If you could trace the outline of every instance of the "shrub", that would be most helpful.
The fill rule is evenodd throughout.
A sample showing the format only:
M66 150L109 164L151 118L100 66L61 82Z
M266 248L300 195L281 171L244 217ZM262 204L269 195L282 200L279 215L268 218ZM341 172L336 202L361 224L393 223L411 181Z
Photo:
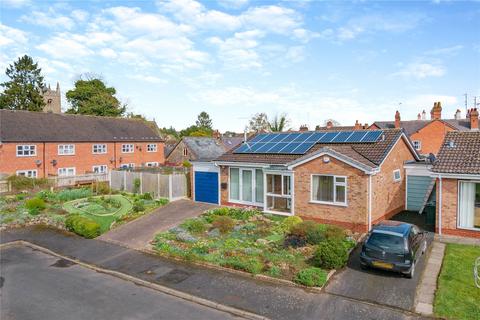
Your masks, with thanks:
M28 210L28 212L30 215L34 215L35 216L39 214L40 214L40 210L37 208L32 208Z
M110 205L111 206L115 208L120 208L122 206L120 201L114 198L110 197L105 197L107 198L102 199L105 203Z
M25 207L29 210L33 210L35 209L39 211L44 210L46 207L45 201L44 200L40 198L35 197L25 201Z
M136 212L140 212L145 210L145 206L142 200L135 200L133 204L133 211Z
M292 247L294 248L303 247L307 244L305 237L300 237L296 235L287 235L284 240L284 246L285 248Z
M294 281L297 283L307 286L312 287L317 286L321 286L325 284L327 277L327 273L323 270L319 268L313 267L309 267L298 272L295 276Z
M110 194L111 191L109 186L108 182L97 182L92 185L92 192L98 195L103 195Z
M161 198L156 200L157 205L161 205L161 206L165 205L169 203L169 200L165 198Z
M139 192L141 184L141 182L140 178L135 178L133 182L133 193L135 193L135 194Z
M36 197L43 199L44 201L48 201L56 199L55 198L55 193L49 190L41 190L43 191L39 191L36 195Z
M142 199L147 200L153 200L153 197L151 193L149 192L147 192L142 195Z
M206 231L207 227L205 223L202 219L196 218L192 218L184 221L180 226L186 230L193 233L202 233Z
M87 198L92 196L92 192L90 189L86 188L82 188L78 189L67 189L60 191L57 195L57 199L64 202L83 198Z
M18 191L19 190L32 189L36 187L48 186L50 184L49 183L48 179L42 178L30 178L23 176L19 176L13 175L9 177L8 176L7 180L11 185L13 189Z
M234 220L231 218L227 216L219 216L212 223L214 228L218 228L222 234L224 234L229 232L234 229L235 224Z
M347 251L342 241L334 240L327 240L320 243L314 253L312 258L312 262L315 266L320 267L326 269L336 269L341 268L345 266L348 260L348 256Z
M296 216L291 216L286 218L281 222L281 224L282 230L285 232L289 232L293 226L297 225L303 221L300 217Z
M253 274L257 274L261 272L263 268L263 263L258 260L259 259L253 258L242 258L235 256L228 258L220 264L223 266L229 267L238 270L242 270Z
M256 210L252 210L235 208L221 207L221 208L214 209L204 213L204 216L210 224L215 219L216 216L227 216L232 218L236 220L240 220L244 221L249 219L250 218L255 215L261 214L260 212Z
M183 161L182 166L186 168L190 168L192 165L188 160L184 160L186 161Z
M79 235L89 239L94 238L100 235L100 225L95 221L87 218L80 215L69 215L65 221L65 225L67 229Z
M15 196L15 197L17 201L21 201L25 199L26 197L26 195L22 193L18 194Z
M327 225L326 228L325 233L325 237L326 239L339 240L343 240L346 236L346 234L345 230L337 226L333 225Z
M325 230L326 230L326 226L321 224L316 224L316 226L312 228L307 229L306 235L306 239L307 243L314 245L318 244L326 239Z
M318 224L317 223L313 221L307 220L292 226L289 233L290 235L294 235L298 237L301 237L306 238L308 232L310 232L315 229L316 229Z

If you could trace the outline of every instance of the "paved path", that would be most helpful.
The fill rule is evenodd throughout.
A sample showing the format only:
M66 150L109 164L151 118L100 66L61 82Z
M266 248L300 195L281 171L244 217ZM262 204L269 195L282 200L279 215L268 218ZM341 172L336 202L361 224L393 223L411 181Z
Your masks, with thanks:
M139 249L145 248L158 232L164 231L178 224L184 220L202 214L204 211L216 207L213 205L202 203L194 202L190 200L177 200L157 209L153 212L133 221L113 229L97 238L103 240L117 242L128 247Z
M361 250L359 245L352 254L346 268L335 276L326 288L326 292L352 298L411 311L413 311L414 307L416 290L425 266L425 258L422 256L416 266L416 271L413 279L408 279L401 274L375 269L361 270L359 255ZM429 238L434 238L430 233Z
M65 320L94 319L117 320L121 319L154 320L184 319L199 320L209 319L216 320L225 320L241 319L228 313L223 312L163 293L108 275L91 270L28 247L20 246L1 249L0 261L2 269L2 280L0 318L5 320L12 319L36 319Z
M432 249L428 257L428 259L424 274L418 289L417 298L416 312L418 312L427 315L433 315L433 306L435 293L437 286L437 279L440 272L445 251L446 244L435 241L433 244Z
M120 272L202 298L225 305L274 319L379 319L420 319L421 317L409 312L387 306L361 301L357 299L335 294L317 293L309 292L299 288L270 283L228 272L210 269L176 261L130 249L108 242L84 239L70 233L65 233L43 227L33 227L6 231L0 233L0 244L16 240L25 240L49 249L55 252L102 268Z

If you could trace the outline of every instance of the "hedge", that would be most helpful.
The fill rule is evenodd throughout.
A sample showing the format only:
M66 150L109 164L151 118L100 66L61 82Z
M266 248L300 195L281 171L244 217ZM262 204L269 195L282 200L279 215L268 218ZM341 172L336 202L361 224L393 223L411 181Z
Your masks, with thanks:
M73 232L79 235L89 239L94 238L100 235L100 225L95 221L82 216L80 215L74 214L68 216L65 222L65 225L68 230Z

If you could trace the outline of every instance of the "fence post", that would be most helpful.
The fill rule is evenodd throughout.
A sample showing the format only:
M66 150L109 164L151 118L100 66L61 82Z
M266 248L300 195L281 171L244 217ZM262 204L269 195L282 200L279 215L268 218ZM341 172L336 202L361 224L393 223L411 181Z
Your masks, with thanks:
M172 180L173 175L168 175L169 179L169 201L172 201L173 197L173 191L172 184L173 186Z
M140 172L140 194L143 194L143 172Z
M126 191L126 179L127 181L126 174L126 170L122 171L124 172L124 181L123 186L122 190L123 189L122 191Z
M112 170L109 170L107 176L107 177L109 180L109 188L111 191L112 185Z
M157 197L160 198L160 176L162 175L158 174L157 175Z

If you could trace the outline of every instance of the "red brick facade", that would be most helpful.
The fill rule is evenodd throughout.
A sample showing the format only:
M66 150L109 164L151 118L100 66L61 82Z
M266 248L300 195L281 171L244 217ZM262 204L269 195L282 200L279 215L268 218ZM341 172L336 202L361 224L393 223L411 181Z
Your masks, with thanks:
M159 141L153 142L123 142L117 142L79 143L69 142L63 143L59 142L37 143L6 143L0 144L0 173L13 174L20 170L37 170L37 177L46 177L58 174L58 168L75 168L75 175L84 174L93 172L93 166L97 166L106 165L108 169L117 168L125 164L132 164L136 167L145 166L150 163L164 164L165 160L164 153L164 143ZM36 145L36 155L32 156L17 156L17 145ZM73 155L59 155L58 146L66 144L75 146L75 151ZM106 145L106 153L100 154L93 154L93 144L102 144ZM133 153L122 153L122 144L134 144ZM147 145L156 145L156 151L152 152L147 151Z
M436 120L431 122L423 128L416 132L411 135L410 138L412 141L419 141L422 147L417 151L421 154L427 154L431 153L436 154L438 153L446 135L450 131L454 131L456 130L442 121Z

